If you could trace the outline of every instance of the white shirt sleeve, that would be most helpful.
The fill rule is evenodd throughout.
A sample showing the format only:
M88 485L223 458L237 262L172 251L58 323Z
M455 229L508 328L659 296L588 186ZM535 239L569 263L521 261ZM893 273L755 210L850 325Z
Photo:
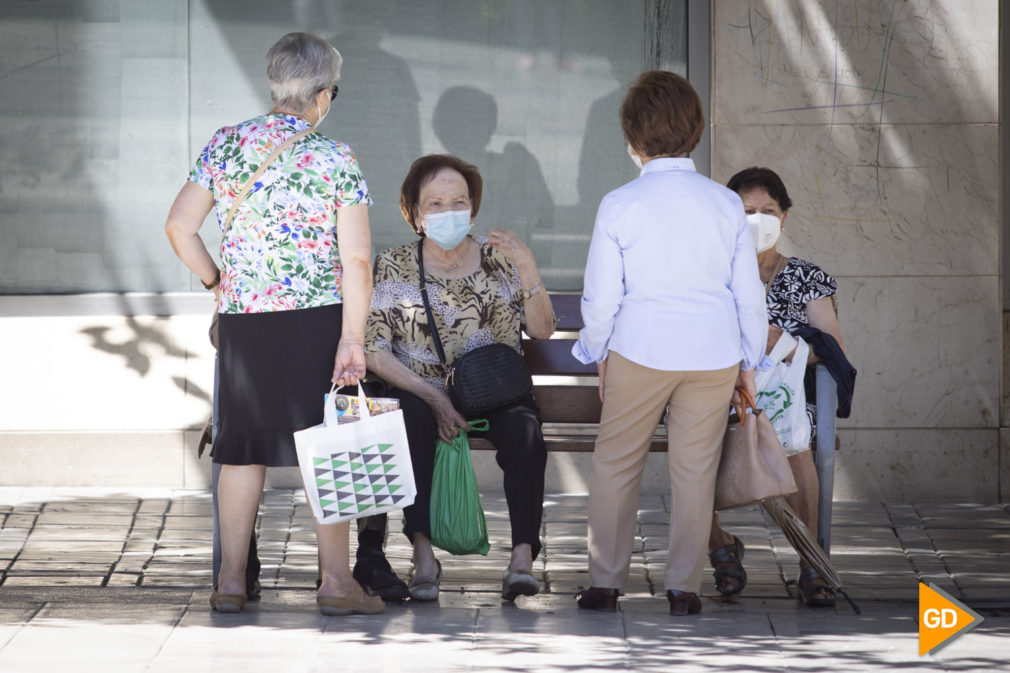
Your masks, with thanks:
M731 270L730 288L735 300L741 337L742 360L740 369L751 370L758 366L764 358L768 331L768 322L765 291L760 279L756 253L753 241L747 229L745 220L741 220L739 227Z
M581 306L581 311L584 325L572 350L573 356L584 364L601 362L606 359L610 340L614 330L615 319L625 293L623 257L613 218L608 216L605 198L600 207L589 248Z

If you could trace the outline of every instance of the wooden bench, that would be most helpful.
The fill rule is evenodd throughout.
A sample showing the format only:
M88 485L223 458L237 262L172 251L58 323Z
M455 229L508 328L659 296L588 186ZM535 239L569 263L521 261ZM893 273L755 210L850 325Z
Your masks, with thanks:
M579 294L550 293L557 322L556 334L547 340L524 339L522 345L524 358L534 378L534 395L541 414L544 438L548 451L593 452L598 431L601 408L598 391L598 378L595 365L583 365L570 354L582 324ZM834 469L834 453L839 447L835 433L836 385L825 365L816 366L817 401L817 433L814 458L820 484L819 517L820 542L825 551L830 551L830 527L832 516ZM654 434L650 452L665 452L668 448L665 428L660 424ZM471 448L475 450L494 450L493 445L487 439L471 438Z
M551 293L551 299L557 320L556 333L549 339L523 339L522 346L524 358L534 380L534 397L539 408L543 425L543 432L548 451L581 452L593 452L598 431L601 408L598 389L598 377L595 364L584 365L572 356L571 351L582 325L580 303L582 295ZM658 426L650 450L666 452L667 448L666 432L664 426ZM471 448L477 450L490 450L494 448L489 441L479 438L471 438Z

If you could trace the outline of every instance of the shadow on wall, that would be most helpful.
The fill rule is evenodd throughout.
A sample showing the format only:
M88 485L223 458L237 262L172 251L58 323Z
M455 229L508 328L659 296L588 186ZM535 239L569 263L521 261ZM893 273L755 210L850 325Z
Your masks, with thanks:
M185 116L175 114L189 102L179 95L178 65L185 63L185 23L180 7L169 4L146 8L143 19L121 3L61 3L41 9L36 3L1 3L0 14L0 117L0 232L7 244L0 246L0 294L38 293L156 291L193 287L195 282L175 259L162 229L169 204L186 177L178 149L185 141ZM137 321L124 294L116 294L119 309L114 320L99 319L79 330L96 350L112 355L140 377L152 376L152 358L169 358L183 365L174 368L182 374L187 356L160 322ZM73 350L57 349L48 355L67 373L78 369ZM203 400L209 394L184 376L176 376L173 385ZM161 31L158 38L144 43L135 37L137 30L150 25ZM80 399L81 404L105 404L109 398L97 395ZM154 315L169 315L169 309L155 298Z
M920 432L937 432L928 456L930 464L956 466L959 458L941 442L962 443L955 433L995 429L999 424L999 345L998 298L999 255L997 119L998 69L997 3L868 1L852 3L726 2L714 3L715 111L718 118L713 178L723 182L746 166L766 165L780 173L796 205L789 218L789 249L838 278L843 328L853 363L862 371L851 420L841 426L859 429L868 442L888 445L887 456L875 455L857 445L846 466L857 485L856 497L881 498L909 483L924 488ZM981 484L978 498L995 498L999 488L992 486L999 453L998 439L983 442L989 458L957 469L966 481Z
M374 250L382 250L413 239L413 235L404 221L398 207L400 185L409 165L421 155L421 126L418 108L420 96L409 66L403 59L383 49L380 45L386 34L392 7L387 1L334 10L330 3L320 3L327 8L327 26L337 28L336 34L326 39L338 48L344 60L340 84L341 91L330 114L320 127L327 135L346 143L353 149L365 176L373 201L369 211ZM312 14L307 6L311 3L303 1L301 11L296 13L296 23L301 26L313 26L308 21Z
M491 151L490 145L498 123L498 108L493 96L474 87L456 86L445 90L439 98L434 110L432 124L435 133L447 152L476 165L481 173L484 185L480 210L476 221L483 233L495 228L511 229L534 251L539 266L550 263L550 247L534 243L553 231L554 203L537 159L522 143L511 141L506 143L502 152Z

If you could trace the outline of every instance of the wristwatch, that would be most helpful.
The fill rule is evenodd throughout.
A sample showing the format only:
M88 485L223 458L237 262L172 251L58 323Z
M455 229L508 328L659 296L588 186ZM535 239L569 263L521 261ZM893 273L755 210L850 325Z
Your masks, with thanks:
M534 295L543 289L543 283L539 283L529 290L523 290L522 295L524 300L528 300Z

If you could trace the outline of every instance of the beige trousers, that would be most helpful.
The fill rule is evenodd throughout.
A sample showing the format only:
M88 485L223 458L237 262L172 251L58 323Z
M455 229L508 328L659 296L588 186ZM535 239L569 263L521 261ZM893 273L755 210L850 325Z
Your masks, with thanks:
M654 430L669 405L669 467L671 495L668 555L664 579L666 589L699 592L712 517L715 481L730 404L739 365L716 371L662 371L638 365L613 351L609 353L600 430L593 457L593 474L589 498L589 576L591 587L620 588L627 582L636 528L637 508L642 474Z

